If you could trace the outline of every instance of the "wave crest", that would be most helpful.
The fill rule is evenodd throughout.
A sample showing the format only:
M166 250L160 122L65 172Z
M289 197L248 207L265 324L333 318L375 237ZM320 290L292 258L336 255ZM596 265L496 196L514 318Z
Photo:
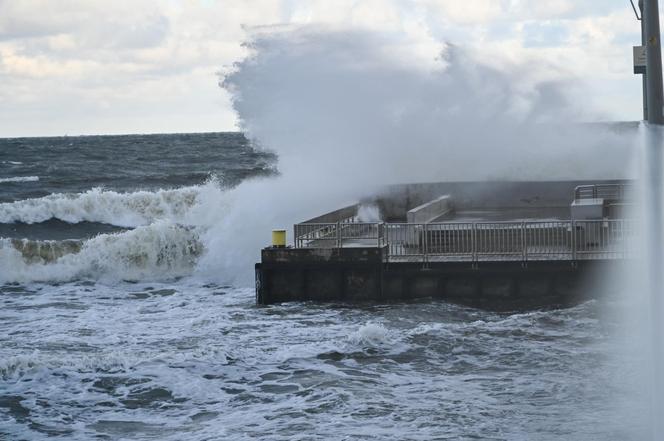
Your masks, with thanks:
M79 194L53 194L43 197L0 204L0 223L13 223L20 222L30 224L44 222L55 218L69 223L96 222L129 228L147 225L159 219L168 219L174 222L180 222L191 207L195 205L199 193L208 186L217 186L216 182L212 181L201 186L194 186L171 190L145 191L122 193L95 188Z

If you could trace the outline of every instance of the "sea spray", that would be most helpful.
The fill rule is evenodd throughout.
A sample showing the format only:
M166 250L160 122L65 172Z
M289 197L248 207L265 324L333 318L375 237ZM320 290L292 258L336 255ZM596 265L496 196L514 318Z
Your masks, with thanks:
M664 326L661 321L664 316L664 163L663 151L664 147L664 127L644 123L642 129L644 136L644 160L642 184L644 192L643 205L643 215L645 222L644 258L647 260L643 266L645 272L643 280L645 289L649 297L645 306L648 311L647 319L648 329L646 341L649 341L649 363L648 376L650 387L652 439L663 439L664 431Z
M543 81L527 75L528 69L516 65L500 68L489 66L461 48L449 44L437 63L407 63L390 52L395 37L360 31L324 31L307 28L256 32L248 44L252 53L221 81L230 93L243 130L256 144L277 152L281 175L271 179L246 181L222 196L224 200L197 205L211 225L204 235L207 251L197 268L199 275L236 283L253 283L253 265L259 258L259 250L268 244L271 229L283 228L380 191L384 185L409 182L500 179L537 180L609 178L622 178L630 175L625 166L632 154L628 135L612 132L598 125L579 125L574 119L580 112L564 97L570 81Z
M232 94L242 129L260 144L279 154L279 167L284 175L295 174L301 183L317 186L322 196L342 191L357 196L368 186L407 182L454 181L493 179L518 179L522 180L616 178L625 176L624 162L631 153L626 137L611 133L600 126L579 125L580 106L566 99L566 92L575 83L565 80L541 80L523 66L506 64L501 69L484 63L466 47L447 45L435 63L413 60L407 63L391 54L395 36L354 30L324 31L307 27L288 31L256 32L248 45L253 51L222 83Z
M381 216L379 207L375 204L371 204L363 203L358 208L357 217L359 222L364 222L368 223L381 221Z
M624 439L663 439L660 424L664 408L664 399L661 393L663 360L662 355L662 330L661 319L664 315L662 308L662 261L661 257L662 237L662 159L661 152L664 145L661 128L642 123L635 138L634 149L639 153L635 159L639 170L638 177L633 188L625 197L629 208L624 211L633 226L633 233L624 238L626 247L633 250L632 257L616 264L612 271L604 271L594 282L593 287L602 297L602 317L608 336L619 345L620 350L610 354L606 363L613 371L612 375L618 380L614 384L616 400L611 404L620 410L620 422L631 429L624 435ZM618 296L611 296L610 292L616 292Z
M252 34L251 53L222 82L231 93L243 129L255 143L278 153L280 175L248 180L233 188L226 188L213 180L203 185L148 191L119 192L97 188L79 193L61 194L0 204L0 222L41 223L55 218L69 223L98 222L130 228L143 227L196 235L198 246L192 269L170 272L157 265L153 274L145 266L132 273L129 259L122 259L118 269L115 251L102 250L114 241L91 240L87 249L98 247L93 266L81 251L40 266L30 266L19 251L7 245L2 251L2 275L5 280L69 280L76 277L94 277L95 267L104 275L156 278L190 274L208 280L245 286L253 285L253 267L274 228L289 228L292 224L376 193L386 184L408 182L499 179L619 178L627 175L624 165L631 152L624 135L596 126L581 126L570 123L579 112L564 98L569 81L544 81L528 75L522 66L491 67L463 48L448 45L439 60L418 64L418 58L404 60L391 52L396 37L361 31L315 31L305 28ZM131 231L110 236L114 238L133 237ZM366 219L375 219L375 213L362 213Z

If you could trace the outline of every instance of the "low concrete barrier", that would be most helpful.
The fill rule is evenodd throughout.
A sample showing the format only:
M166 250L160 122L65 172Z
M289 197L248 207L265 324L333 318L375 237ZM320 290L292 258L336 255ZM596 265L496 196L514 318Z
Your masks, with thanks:
M433 221L448 213L452 210L451 199L450 195L445 195L407 211L407 223L428 223Z

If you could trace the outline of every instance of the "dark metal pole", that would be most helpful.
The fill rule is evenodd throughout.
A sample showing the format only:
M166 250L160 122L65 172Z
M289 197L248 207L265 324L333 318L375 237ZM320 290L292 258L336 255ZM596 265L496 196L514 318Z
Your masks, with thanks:
M646 121L648 120L648 112L647 89L647 73L642 73L642 82L643 104L643 120ZM641 44L644 48L646 45L646 36L645 21L642 19L644 10L643 5L643 0L638 0L638 6L640 11L641 23Z
M643 0L643 19L646 33L647 79L648 123L658 125L664 125L664 100L662 68L659 15L658 0Z

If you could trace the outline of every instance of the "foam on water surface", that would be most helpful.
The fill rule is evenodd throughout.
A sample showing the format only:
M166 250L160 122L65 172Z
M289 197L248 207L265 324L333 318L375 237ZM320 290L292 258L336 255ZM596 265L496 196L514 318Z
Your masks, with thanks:
M605 356L612 348L593 303L569 310L510 315L501 315L438 303L349 308L326 305L293 304L263 308L253 306L253 290L183 281L172 283L26 285L6 285L1 289L0 356L0 434L33 439L59 432L76 441L103 435L126 439L202 440L223 435L230 439L325 439L370 438L431 439L435 438L528 439L536 432L544 439L626 439L624 422L614 413L615 379L606 371Z
M20 177L0 178L0 184L5 183L11 183L30 182L34 182L39 181L39 177L37 176L18 176ZM14 163L17 164L19 163Z

